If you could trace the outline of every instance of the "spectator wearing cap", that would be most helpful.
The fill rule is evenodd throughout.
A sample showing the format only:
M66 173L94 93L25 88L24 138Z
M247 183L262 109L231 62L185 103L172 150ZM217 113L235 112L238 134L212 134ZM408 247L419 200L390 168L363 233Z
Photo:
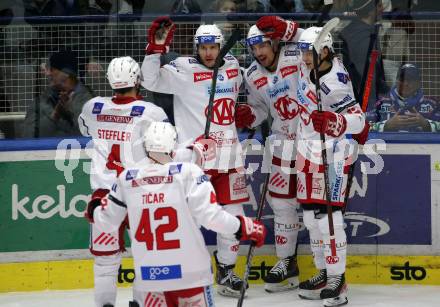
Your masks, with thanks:
M421 77L419 69L413 64L405 64L400 67L396 77L395 85L391 89L387 96L379 99L374 110L367 113L367 117L370 122L372 131L385 132L440 132L440 106L438 102L425 96L421 87Z
M80 135L77 119L82 109L83 104L93 97L91 91L81 83L78 77L78 61L74 53L70 51L61 51L52 54L49 59L49 66L45 71L49 84L48 88L39 96L27 110L24 126L24 137L58 137L75 136Z

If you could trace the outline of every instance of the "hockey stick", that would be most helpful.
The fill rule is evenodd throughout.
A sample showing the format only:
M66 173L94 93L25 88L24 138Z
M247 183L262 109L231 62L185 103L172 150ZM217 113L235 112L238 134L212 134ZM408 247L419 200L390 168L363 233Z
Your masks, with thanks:
M230 50L241 37L241 31L237 26L230 37L226 43L221 49L215 61L212 78L211 88L208 106L207 113L207 117L205 127L204 136L206 140L209 136L210 127L213 108L214 98L216 90L216 86L219 67L222 65L223 59Z
M327 155L326 146L325 134L321 131L320 136L322 149L321 149L324 171L325 193L327 204L327 211L329 226L330 240L331 254L334 258L336 255L336 245L335 240L333 219L332 212L333 212L331 204L330 183L329 179ZM313 69L315 80L317 102L318 112L323 112L322 107L320 91L320 86L318 70L319 69L318 62L319 52L321 48L322 43L329 33L333 29L339 24L339 18L335 17L327 22L324 26L313 44L313 63L314 67Z
M248 282L250 272L251 264L255 248L255 243L253 240L250 244L246 260L245 273L244 271L242 288L240 290L240 296L236 307L242 307ZM260 198L257 209L256 217L255 220L260 221L261 219L265 203L267 190L270 177L270 170L265 176ZM263 136L263 143L267 143L266 142L267 137ZM269 146L265 144L265 153ZM263 155L264 160L265 155Z
M360 91L356 91L358 95L357 99L361 101L361 107L363 112L366 112L368 106L368 102L371 91L375 68L377 60L379 56L379 52L376 45L377 37L380 25L381 24L376 24L374 33L372 33L370 41L366 59L361 83L361 87ZM346 193L344 199L344 212L348 204L349 196L353 180L354 172L356 161L350 165L347 184Z

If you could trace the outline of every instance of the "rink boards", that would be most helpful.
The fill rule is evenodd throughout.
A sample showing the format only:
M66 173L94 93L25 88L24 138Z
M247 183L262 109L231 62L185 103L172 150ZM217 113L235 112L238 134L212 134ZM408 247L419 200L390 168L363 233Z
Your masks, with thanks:
M92 263L88 250L88 224L82 217L90 192L88 175L89 159L83 147L87 140L64 140L60 147L59 140L48 140L46 147L41 147L41 142L16 142L9 147L0 142L0 229L2 241L0 248L0 273L3 278L0 284L0 292L51 289L68 289L92 287ZM359 157L366 168L383 165L383 169L376 174L363 174L357 166L348 209L345 217L349 254L347 276L351 283L389 284L394 283L417 284L439 284L440 253L439 214L438 203L440 192L440 139L427 144L410 144L402 142L382 144L378 141ZM251 282L261 282L261 276L277 260L272 256L274 243L272 210L267 205L262 218L270 231L264 246L258 252L251 273ZM299 235L299 250L302 279L313 273L307 233L303 228ZM251 188L251 202L245 206L246 215L255 216L255 205L264 176L258 171L247 178ZM130 284L132 265L128 258L123 264L120 276L121 286ZM247 162L261 166L261 156L257 149L247 156ZM204 230L204 235L210 251L215 248L215 234ZM241 256L247 253L247 245L240 248ZM243 266L239 264L236 271L242 270Z

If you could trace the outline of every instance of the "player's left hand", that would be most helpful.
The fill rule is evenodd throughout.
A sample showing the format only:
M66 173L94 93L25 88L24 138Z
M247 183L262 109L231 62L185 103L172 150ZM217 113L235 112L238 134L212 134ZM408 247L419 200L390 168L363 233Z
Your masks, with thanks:
M261 247L264 243L267 232L265 225L261 221L257 221L245 216L237 216L240 221L240 228L235 235L238 240L251 240L255 242L255 247Z
M264 32L269 38L273 39L277 39L283 41L288 41L292 40L296 33L298 26L296 22L288 20L284 20L283 18L276 16L263 16L258 20L256 24L259 29Z
M94 223L93 215L94 211L97 207L102 205L101 200L109 193L109 189L98 189L93 192L91 199L87 205L86 212L85 210L84 216L90 223Z
M332 112L326 111L320 112L315 109L310 116L314 128L316 132L320 133L324 133L330 136L334 137L338 137L342 135L346 130L347 122L344 116L340 114Z
M146 49L146 54L152 54L159 53L161 54L169 52L169 45L171 44L176 26L168 16L162 16L155 19L152 23L149 29L148 34L148 43Z

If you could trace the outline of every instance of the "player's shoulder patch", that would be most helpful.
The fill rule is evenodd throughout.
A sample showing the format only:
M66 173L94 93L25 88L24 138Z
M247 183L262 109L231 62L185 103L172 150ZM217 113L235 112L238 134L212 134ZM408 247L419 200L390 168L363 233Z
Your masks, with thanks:
M229 54L228 54L223 58L227 61L237 61L237 60L233 55Z
M325 82L322 82L320 86L321 90L327 95L331 92L330 88L327 86Z
M127 170L126 173L125 180L128 181L132 180L136 178L139 171L138 169L129 169L131 170Z
M95 101L93 105L92 112L92 114L100 114L102 111L104 104L103 102Z
M209 182L209 177L205 174L203 174L199 176L196 179L197 185L199 185L205 182Z
M198 60L196 58L190 57L188 59L188 63L191 64L200 64Z
M252 74L253 73L257 70L257 66L258 65L254 64L252 65L248 68L246 72L246 76L249 78Z
M181 173L182 169L182 163L177 163L179 164L171 164L169 167L168 175L171 176L176 174Z
M140 116L144 113L145 107L145 106L144 106L137 105L133 106L131 111L130 116Z
M344 72L337 72L336 74L339 82L344 83L342 84L347 84L350 79L349 74L348 74Z

